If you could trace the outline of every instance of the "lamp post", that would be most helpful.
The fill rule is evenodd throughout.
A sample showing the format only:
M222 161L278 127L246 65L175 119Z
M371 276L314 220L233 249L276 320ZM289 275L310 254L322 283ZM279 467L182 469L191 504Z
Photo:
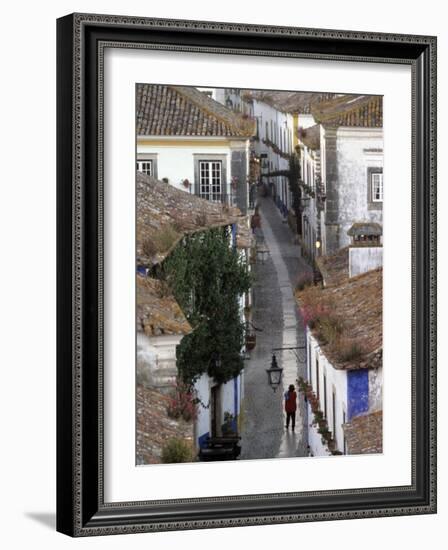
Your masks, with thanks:
M271 366L269 369L265 369L268 375L268 381L274 392L276 392L277 387L280 385L282 377L283 369L278 366L277 360L275 354L272 354Z

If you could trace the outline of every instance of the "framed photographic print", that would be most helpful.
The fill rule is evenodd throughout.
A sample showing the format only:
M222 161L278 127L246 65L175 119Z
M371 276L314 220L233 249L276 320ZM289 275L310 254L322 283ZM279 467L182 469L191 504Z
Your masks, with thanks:
M430 37L82 14L58 19L58 482L57 529L78 536L432 513L436 512L436 315L436 164L436 38Z

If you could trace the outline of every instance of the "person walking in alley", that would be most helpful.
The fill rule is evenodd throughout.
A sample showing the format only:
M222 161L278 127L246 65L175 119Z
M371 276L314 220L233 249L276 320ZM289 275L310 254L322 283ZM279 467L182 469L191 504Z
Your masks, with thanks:
M288 389L284 395L285 401L286 423L286 428L287 430L291 419L292 425L292 429L294 432L295 426L295 420L297 405L297 396L294 385L291 384Z
M256 205L254 213L251 218L250 225L251 225L252 233L255 234L257 229L261 227L261 217L259 213L259 207L257 206Z

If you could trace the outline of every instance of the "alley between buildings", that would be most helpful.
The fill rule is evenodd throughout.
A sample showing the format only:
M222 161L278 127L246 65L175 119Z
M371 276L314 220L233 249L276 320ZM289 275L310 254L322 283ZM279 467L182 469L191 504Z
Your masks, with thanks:
M300 376L306 377L306 355L304 349L283 349L275 352L279 366L283 369L283 379L282 384L275 393L268 384L266 370L270 365L273 348L301 348L305 341L303 327L294 296L294 290L298 275L311 269L301 257L299 245L294 243L291 230L277 209L271 198L260 197L258 203L261 216L261 228L257 229L256 237L259 248L269 251L264 260L259 257L254 267L252 322L257 331L257 344L245 366L245 393L243 406L242 447L241 459L307 456L307 421L304 403L299 397L295 431L285 429L283 394L291 383L297 387L296 379Z

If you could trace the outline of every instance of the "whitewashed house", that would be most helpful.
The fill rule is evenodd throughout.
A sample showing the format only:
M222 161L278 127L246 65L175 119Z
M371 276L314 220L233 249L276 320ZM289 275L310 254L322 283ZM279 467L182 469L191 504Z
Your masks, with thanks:
M281 213L286 216L291 205L291 195L288 181L289 159L294 150L294 144L296 140L294 120L294 115L285 108L284 104L287 92L251 91L247 90L242 93L243 102L243 111L256 120L256 133L252 143L253 152L260 163L262 181L269 189Z
M357 263L357 255L350 255L349 248L343 248L336 255L322 257L317 260L324 279L324 288L311 287L300 292L298 298L300 308L306 322L307 380L312 389L312 396L308 396L309 440L310 455L323 456L334 454L382 453L382 267L372 269L350 277L350 258ZM319 413L324 419L331 441L326 441L318 421ZM358 262L358 268L363 264Z
M374 223L382 225L383 188L383 121L382 96L350 95L339 95L327 101L313 103L311 111L317 125L302 130L299 134L299 148L302 166L302 179L308 202L303 212L304 243L311 256L331 254L350 243L349 229L354 223L367 224Z
M157 269L187 234L202 232L214 227L231 227L229 246L235 246L245 256L250 245L251 236L246 217L235 207L225 207L221 204L209 201L185 192L138 171L136 180L137 190L137 283L136 287L137 323L137 383L169 393L177 379L176 348L184 336L191 333L194 328L190 326L184 313L168 288L156 277ZM236 428L240 412L244 389L243 372L223 385L219 384L205 373L195 383L195 395L198 400L198 417L195 423L194 436L196 447L200 448L209 436L219 436L227 419L231 418L232 425ZM241 297L241 315L243 318L244 297ZM161 248L160 244L160 234L165 235Z
M248 206L249 140L254 132L254 121L237 113L213 99L206 93L192 87L139 84L137 88L136 101L137 169L177 188L205 199L237 206L245 214Z
M315 258L318 251L316 247L316 242L321 242L321 229L325 223L324 216L324 206L322 200L321 171L321 155L320 146L321 130L320 125L314 124L307 127L299 127L299 142L296 148L300 161L300 177L302 188L302 196L305 198L301 201L302 233L302 248L311 259Z

